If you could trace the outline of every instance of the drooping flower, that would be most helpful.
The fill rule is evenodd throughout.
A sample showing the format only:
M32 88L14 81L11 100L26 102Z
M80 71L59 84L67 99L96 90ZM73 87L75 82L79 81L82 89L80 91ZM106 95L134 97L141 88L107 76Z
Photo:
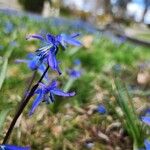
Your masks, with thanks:
M61 73L59 66L59 63L56 58L56 55L58 51L60 45L63 49L65 49L67 44L73 45L76 46L81 46L81 43L75 39L75 38L80 35L78 34L67 35L65 34L61 34L54 36L56 35L48 34L47 33L46 38L42 37L41 35L35 34L34 35L30 35L26 38L29 39L38 39L43 42L43 47L42 47L37 50L36 51L36 55L40 57L42 59L40 60L47 59L47 62L49 66L50 66L52 70L57 71L60 75Z
M30 147L24 147L12 145L6 145L8 144L4 145L0 145L0 150L30 150Z
M32 115L35 110L39 104L43 101L45 101L47 104L55 102L54 101L54 95L66 97L74 96L75 94L75 92L73 92L67 93L57 88L57 86L58 86L56 81L54 81L49 85L48 86L42 83L40 83L40 87L36 90L34 94L37 94L37 96L32 105L31 109L29 113L29 115Z
M97 112L101 114L105 114L106 113L106 109L104 105L99 105L97 108Z

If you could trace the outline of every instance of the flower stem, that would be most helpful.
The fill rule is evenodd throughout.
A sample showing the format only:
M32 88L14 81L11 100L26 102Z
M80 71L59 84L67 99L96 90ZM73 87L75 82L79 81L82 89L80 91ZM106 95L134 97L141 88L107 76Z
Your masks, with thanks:
M29 101L34 94L35 90L38 88L39 84L42 80L47 72L49 68L49 65L45 70L43 74L37 83L37 84L34 85L31 89L28 95L26 96L24 93L24 98L25 98L21 103L13 119L7 132L5 136L2 144L6 144L11 134L16 122L17 122L18 119L21 114Z

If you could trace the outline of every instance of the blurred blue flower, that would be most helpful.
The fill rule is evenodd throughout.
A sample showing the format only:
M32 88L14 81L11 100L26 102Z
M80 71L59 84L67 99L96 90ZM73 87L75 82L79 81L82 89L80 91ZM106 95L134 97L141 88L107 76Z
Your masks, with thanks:
M54 81L49 85L48 86L42 83L40 83L40 87L36 90L34 94L37 94L37 96L32 105L31 109L29 113L29 115L32 115L35 110L40 103L44 100L47 104L54 102L54 95L56 95L66 97L74 96L75 94L75 92L66 93L56 87L58 86L56 81Z
M150 115L150 108L148 108L144 111L144 115Z
M127 37L123 36L119 36L120 44L124 43L126 41Z
M144 143L146 150L150 150L150 141L149 140L145 140Z
M150 125L150 116L144 116L140 119L142 119L142 121L148 125Z
M60 45L63 49L65 49L67 44L73 45L76 46L81 46L81 43L75 39L75 38L80 35L79 34L75 34L69 35L63 34L55 35L57 36L48 33L46 36L46 38L42 37L42 36L37 34L31 35L28 36L27 39L37 39L41 40L44 46L40 48L37 50L36 51L36 55L40 57L41 60L46 59L47 59L48 65L52 68L50 69L57 71L60 75L61 73L61 72L59 68L59 63L56 58L56 55L58 51Z
M30 150L30 147L23 147L19 146L9 145L5 144L7 145L0 145L0 150Z
M11 41L9 44L13 47L19 46L17 45L19 44L15 41Z
M105 114L106 113L106 109L104 105L99 105L97 108L97 112L101 114Z
M82 62L78 59L77 58L74 62L75 65L80 65L81 63Z
M68 73L70 77L75 79L80 78L81 74L81 72L79 70L71 69L67 71L69 72Z
M81 74L80 66L81 68L80 64L81 66L81 61L78 59L77 58L74 62L75 66L71 69L67 69L69 70L67 71L70 77L74 79L80 78Z
M14 28L14 25L11 23L13 22L7 21L5 24L4 32L7 34L8 34L12 32Z

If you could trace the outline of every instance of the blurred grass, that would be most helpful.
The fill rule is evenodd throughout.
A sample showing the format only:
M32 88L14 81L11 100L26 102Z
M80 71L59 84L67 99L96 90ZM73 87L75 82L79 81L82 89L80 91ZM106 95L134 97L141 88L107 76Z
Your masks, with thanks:
M79 32L81 33L81 42L88 35L92 36L93 40L88 48L85 46L77 50L71 47L68 47L65 52L58 52L58 58L61 62L62 73L72 66L72 62L77 58L81 60L83 71L83 75L72 85L71 91L75 90L77 94L75 97L67 99L57 98L56 101L62 100L63 102L58 110L51 112L50 108L54 106L46 107L44 103L40 106L42 109L39 108L33 117L28 119L27 110L25 112L25 117L21 117L23 121L16 128L20 129L13 134L15 138L10 139L15 143L19 144L18 140L21 135L20 143L27 144L31 144L33 149L41 149L49 147L53 150L56 149L62 149L61 146L66 144L67 149L72 149L73 146L76 149L87 149L84 145L85 140L92 138L96 141L96 145L95 150L100 148L105 150L105 142L100 138L94 138L95 134L94 130L96 130L104 132L108 124L113 122L118 121L114 111L111 107L113 97L111 94L111 85L113 76L112 73L112 67L116 64L120 64L126 70L123 74L123 79L130 85L137 85L136 78L139 64L149 60L150 57L149 48L142 46L133 45L127 42L121 43L118 40L118 43L114 42L100 33L92 34L83 29L71 27L69 24L59 24L59 26L54 25L50 19L36 19L33 17L23 16L7 15L4 13L0 12L0 28L1 32L0 34L1 40L0 45L4 46L0 51L0 56L3 57L9 46L12 41L14 31L17 32L17 37L15 40L18 46L14 46L14 50L9 59L6 77L0 93L1 100L0 111L2 113L5 107L12 106L12 112L6 120L10 122L8 118L12 117L21 98L23 91L26 86L28 80L31 75L31 71L23 64L15 64L15 59L20 59L25 57L27 53L33 51L41 45L38 41L26 41L25 39L26 35L33 33L45 33L49 32L53 34L58 34L62 32L70 33ZM105 103L108 107L110 115L106 118L94 113L90 116L87 115L89 105L96 105L100 103ZM60 87L64 87L64 84L68 81L66 73L57 78L60 82ZM6 28L6 22L10 21L13 25L13 29L8 33L5 32ZM63 131L53 129L54 127L60 125ZM116 144L121 147L123 145L117 143L110 144L114 149ZM73 107L78 107L83 111L78 111ZM59 136L55 136L54 132L58 132ZM54 74L49 77L53 78ZM9 125L6 123L5 128ZM106 135L111 138L110 134ZM82 117L78 121L78 117ZM125 142L127 146L129 142ZM73 124L76 120L76 125ZM43 119L42 113L44 117Z

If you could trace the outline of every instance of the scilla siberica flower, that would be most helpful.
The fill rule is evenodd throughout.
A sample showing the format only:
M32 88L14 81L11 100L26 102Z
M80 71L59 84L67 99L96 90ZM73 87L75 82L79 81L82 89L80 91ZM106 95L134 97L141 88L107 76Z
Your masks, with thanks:
M64 92L61 90L57 88L57 83L58 82L54 81L49 85L46 85L42 83L40 83L40 87L36 90L34 94L37 94L37 96L32 105L31 109L29 113L29 115L32 115L35 110L39 104L43 101L44 101L48 104L54 102L54 95L66 97L74 96L75 94L75 92L72 92L68 93Z
M0 145L0 150L30 150L30 147L24 147L11 145Z
M81 46L81 43L75 39L75 38L80 35L78 34L67 35L65 34L60 34L55 36L51 34L47 34L46 37L47 38L44 38L40 35L34 34L36 35L30 35L26 38L29 39L33 39L33 38L41 40L44 46L40 48L37 50L36 51L36 55L40 57L35 59L40 62L41 64L44 59L47 59L47 62L49 66L50 66L52 70L57 71L60 75L61 73L59 66L59 63L56 58L56 55L58 51L60 45L64 50L66 48L67 44L73 45L76 46Z

